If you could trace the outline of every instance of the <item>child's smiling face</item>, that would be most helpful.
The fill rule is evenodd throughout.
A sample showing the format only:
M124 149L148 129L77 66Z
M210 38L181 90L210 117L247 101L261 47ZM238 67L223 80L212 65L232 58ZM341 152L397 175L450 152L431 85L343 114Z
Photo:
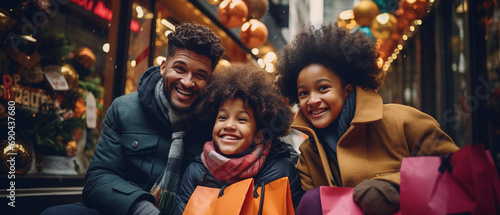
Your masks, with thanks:
M297 90L300 109L305 117L311 122L314 127L319 128L325 128L339 116L345 102L347 95L347 89L351 87L351 85L343 86L342 80L331 70L319 64L311 64L303 69L299 74L297 81Z
M212 138L219 149L223 154L230 155L238 154L248 149L254 140L257 128L253 110L244 104L243 100L239 98L227 99L219 108L216 120L213 129Z

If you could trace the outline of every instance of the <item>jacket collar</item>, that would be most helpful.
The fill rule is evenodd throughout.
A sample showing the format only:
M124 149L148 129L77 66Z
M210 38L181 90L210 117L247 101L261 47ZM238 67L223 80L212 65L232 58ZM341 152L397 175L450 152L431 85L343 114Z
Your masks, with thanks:
M362 87L356 86L356 108L354 117L352 121L351 120L351 125L358 124L368 123L376 121L382 119L383 106L383 102L381 97L376 90ZM307 120L300 110L299 110L292 125L292 128L298 129L311 137L316 136L315 134L313 125Z

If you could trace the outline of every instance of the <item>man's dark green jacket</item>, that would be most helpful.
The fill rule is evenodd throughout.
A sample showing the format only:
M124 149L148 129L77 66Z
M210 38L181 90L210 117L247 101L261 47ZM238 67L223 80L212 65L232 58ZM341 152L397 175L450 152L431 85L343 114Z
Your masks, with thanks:
M138 200L145 200L154 202L154 198L149 192L153 185L163 172L166 166L171 140L172 130L168 121L161 113L154 98L154 91L156 84L161 78L159 65L148 69L141 77L138 84L138 91L116 98L108 110L103 123L103 130L86 174L86 182L83 192L83 199L86 206L99 209L105 214L127 214ZM202 145L191 145L185 142L184 153L184 167L193 160L194 156L200 154L202 150Z

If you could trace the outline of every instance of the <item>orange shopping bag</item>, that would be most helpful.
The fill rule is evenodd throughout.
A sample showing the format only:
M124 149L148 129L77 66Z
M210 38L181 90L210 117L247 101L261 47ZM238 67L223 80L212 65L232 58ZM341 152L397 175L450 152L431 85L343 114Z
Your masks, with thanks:
M197 186L190 198L184 210L184 215L196 215L241 214L267 214L271 215L278 214L284 214L293 215L294 211L288 177L283 177L263 186L258 187L254 185L254 180L251 178L232 184L222 189Z

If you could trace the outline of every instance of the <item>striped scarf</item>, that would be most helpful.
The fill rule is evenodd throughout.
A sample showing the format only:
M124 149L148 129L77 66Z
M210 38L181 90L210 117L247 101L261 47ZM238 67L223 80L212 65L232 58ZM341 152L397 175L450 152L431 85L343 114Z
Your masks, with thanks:
M181 169L184 150L183 139L185 132L189 126L186 115L177 111L171 107L164 93L163 86L163 78L161 78L157 84L155 90L155 98L158 105L167 121L171 123L172 130L172 140L168 155L167 165L164 172L157 180L150 191L155 198L155 206L161 211L162 215L167 215L172 214L174 206L175 199L182 175L181 174Z
M237 181L255 176L263 165L264 164L271 147L271 141L255 145L256 146L250 153L238 158L229 158L219 153L215 150L214 141L209 141L205 143L201 157L201 159L204 165L216 179L230 183L237 182Z

